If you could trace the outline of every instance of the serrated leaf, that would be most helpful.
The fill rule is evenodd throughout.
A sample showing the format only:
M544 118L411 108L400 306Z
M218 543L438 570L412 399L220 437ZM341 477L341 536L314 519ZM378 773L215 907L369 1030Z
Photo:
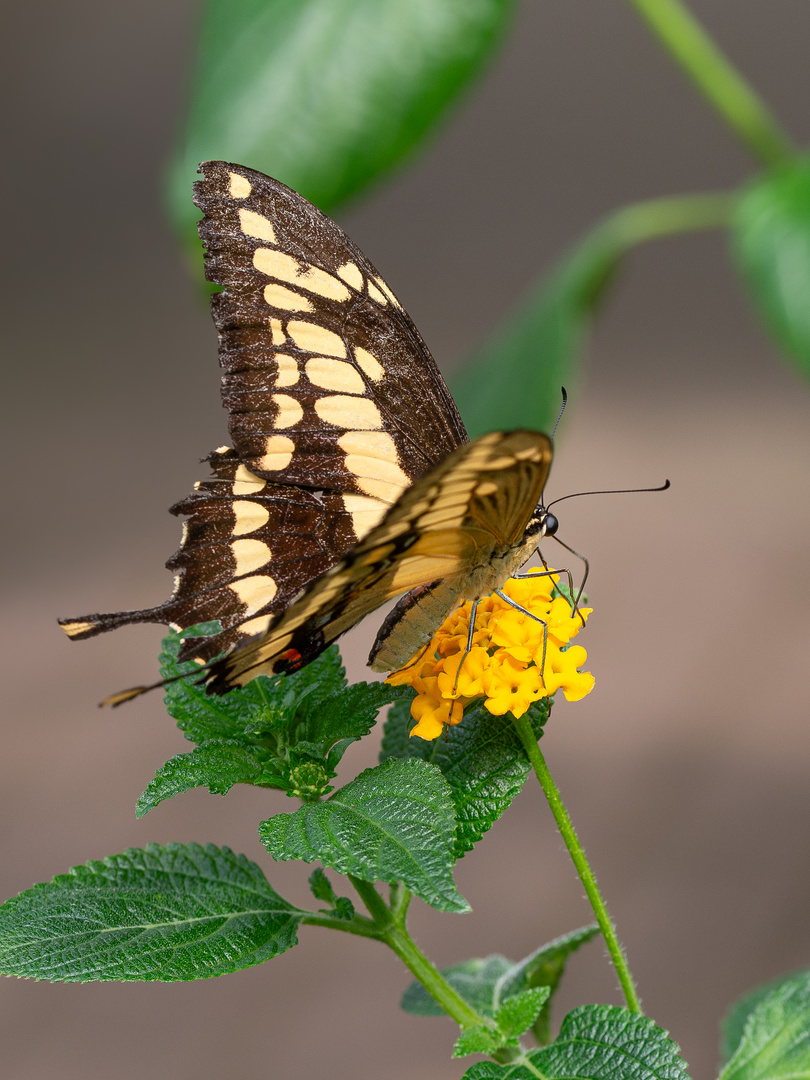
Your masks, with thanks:
M491 1053L504 1046L505 1040L500 1033L485 1025L477 1025L463 1030L453 1048L452 1057L457 1058L476 1053Z
M366 881L402 882L414 893L438 909L460 912L469 910L469 905L456 891L452 876L455 815L450 791L438 768L423 762L393 760L366 771L322 802L305 806L293 814L280 814L262 823L259 836L275 860L318 860L342 873L354 875Z
M733 222L732 245L737 266L753 298L754 304L770 331L790 357L798 362L805 375L810 374L810 254L810 159L805 158L755 180L743 193L737 204Z
M458 820L454 851L457 858L462 857L500 817L519 792L530 769L530 764L509 716L492 716L480 703L466 708L462 723L448 728L441 738L431 741L408 736L414 721L409 714L411 694L407 699L393 705L384 726L381 760L398 759L419 759L437 765L450 786ZM547 702L541 701L531 705L528 715L538 735L548 715Z
M628 243L626 237L609 228L598 227L567 254L549 276L533 287L522 303L501 324L490 339L460 368L450 387L471 437L498 428L528 428L550 431L561 405L560 387L575 385L592 312Z
M164 800L199 786L207 786L210 793L224 795L237 783L262 784L266 786L285 787L282 777L271 777L266 774L264 767L269 755L239 740L218 739L206 742L189 753L177 755L164 764L139 798L135 808L138 819Z
M494 954L486 958L471 959L441 970L441 975L475 1011L485 1016L493 1016L495 1011L493 1003L494 988L505 974L513 969L514 965L504 956ZM414 1015L429 1016L444 1016L445 1012L420 983L414 982L408 986L402 997L400 1005L403 1010Z
M777 981L755 991L736 1006L731 1015L736 1031L740 1033L736 1048L731 1058L720 1073L719 1080L775 1080L779 1078L794 1078L810 1076L810 972L805 971Z
M278 955L297 943L297 925L307 913L296 909L274 891L257 865L225 847L172 844L165 847L155 844L72 868L68 873L24 892L0 906L0 973L56 981L174 981L207 978L250 967Z
M330 904L334 904L336 896L332 885L322 868L318 867L310 875L308 879L308 883L313 896L317 899Z
M517 1038L534 1024L541 1010L546 1003L551 993L551 987L546 986L526 990L508 999L498 1010L495 1015L495 1023L504 1036Z
M206 0L189 116L184 138L175 153L169 178L169 201L174 221L186 236L192 232L195 218L189 195L199 161L213 159L231 160L264 171L296 189L327 212L397 163L425 136L492 52L515 4L511 0L314 0Z
M242 738L256 711L263 705L265 689L269 690L278 680L260 676L243 688L238 688L225 695L208 695L203 685L191 681L195 676L199 678L200 667L192 661L178 663L178 654L185 638L205 636L216 631L218 623L198 625L179 632L173 630L162 640L162 649L159 657L161 678L174 679L179 675L191 677L169 683L166 687L164 701L168 712L189 740L199 743L218 738Z
M649 1018L616 1006L586 1005L574 1010L566 1016L557 1039L546 1047L528 1052L522 1058L508 1065L501 1065L494 1062L481 1062L474 1065L464 1074L464 1080L537 1080L538 1076L553 1080L638 1080L688 1080L686 1065L679 1054L677 1045Z

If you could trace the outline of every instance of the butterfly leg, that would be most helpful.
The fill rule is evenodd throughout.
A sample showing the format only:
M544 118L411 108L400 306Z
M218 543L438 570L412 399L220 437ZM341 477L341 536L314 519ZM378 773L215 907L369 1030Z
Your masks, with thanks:
M556 573L566 575L570 595L569 602L572 608L572 615L578 615L584 628L585 620L579 609L579 602L588 573L589 565L587 560L576 552L572 552L584 560L586 572L580 587L575 596L572 573L569 568L565 568L551 571L542 553L539 548L535 551L545 568L544 572L532 574L528 573L518 573L511 576L522 579L533 576L544 576ZM563 595L558 589L558 595Z
M543 626L543 648L540 669L540 678L545 688L544 673L547 647L548 627L545 621L535 614L522 606L502 592L502 590L498 589L494 592L498 597L512 607L531 618Z
M477 599L472 602L470 614L468 635L466 646L459 663L453 685L453 695L456 696L461 670L465 660L472 650L475 628L475 622L477 610L480 601Z

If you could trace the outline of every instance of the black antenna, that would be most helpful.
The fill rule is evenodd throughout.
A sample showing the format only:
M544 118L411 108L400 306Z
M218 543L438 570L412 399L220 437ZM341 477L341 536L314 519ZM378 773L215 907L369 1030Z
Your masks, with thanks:
M551 441L553 444L556 433L559 424L566 407L568 398L567 392L564 386L561 388L562 402L551 436Z
M667 479L662 485L655 487L636 489L616 489L589 491L570 494L559 498L548 505L547 509L556 504L567 499L588 495L609 494L636 493L648 493L664 491L670 488L671 482Z

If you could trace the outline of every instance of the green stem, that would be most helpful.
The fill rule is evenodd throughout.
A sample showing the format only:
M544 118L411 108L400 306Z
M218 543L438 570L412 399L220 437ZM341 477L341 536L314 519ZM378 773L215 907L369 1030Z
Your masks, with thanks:
M729 223L736 198L736 193L714 192L651 198L624 206L610 213L577 245L590 250L600 242L605 245L606 253L615 258L639 243L667 236L726 227Z
M670 54L720 115L759 161L768 168L784 164L796 155L791 140L756 92L724 55L701 25L679 0L628 0Z
M326 914L318 913L312 913L301 920L302 924L310 925L339 930L347 933L379 940L380 936L378 929L373 921L362 916L356 916L351 920L340 919Z
M551 809L558 827L587 894L618 976L628 1007L632 1011L641 1012L641 1006L628 965L606 906L573 825L541 752L529 720L524 716L514 720L515 727L522 742Z
M404 920L408 897L406 889L402 893L397 906L397 917L386 904L373 884L349 874L350 880L372 916L375 928L374 936L390 947L444 1011L463 1028L488 1023L487 1019L472 1009L444 978L439 971L418 947L408 932ZM397 885L396 890L405 888Z

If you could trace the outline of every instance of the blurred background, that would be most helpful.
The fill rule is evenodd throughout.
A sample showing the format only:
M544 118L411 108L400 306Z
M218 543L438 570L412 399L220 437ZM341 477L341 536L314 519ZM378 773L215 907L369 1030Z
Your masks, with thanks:
M668 494L606 497L566 503L560 535L591 557L593 618L584 641L598 686L584 703L559 706L542 746L608 898L648 1012L679 1041L695 1079L715 1075L719 1020L733 999L780 973L810 964L810 817L807 643L810 422L808 387L777 355L740 296L721 235L666 240L633 252L597 320L585 382L576 388L559 437L550 493L673 482ZM183 113L198 9L190 0L44 2L5 11L3 233L4 461L3 598L2 896L9 896L72 865L153 841L213 841L247 853L290 900L307 903L306 866L272 863L255 836L259 820L294 806L279 793L237 788L225 799L195 790L135 821L134 801L164 759L187 748L155 694L114 713L96 710L101 696L155 675L159 628L135 628L79 645L64 639L55 617L158 604L172 588L162 564L178 545L178 522L165 512L204 473L197 461L224 439L215 334L163 217L160 174ZM496 324L531 281L604 212L640 197L734 186L753 171L749 160L622 3L599 0L528 0L502 52L426 151L338 218L399 294L446 373ZM304 927L299 948L248 972L188 985L57 985L4 981L0 1031L7 1076L20 1080L168 1077L309 1078L325 1066L335 1078L457 1078L464 1064L450 1061L452 1022L409 1017L397 1009L407 972L377 944ZM495 951L517 958L590 917L546 807L531 786L456 871L473 914L450 917L413 903L415 936L440 966ZM693 0L691 6L801 144L810 141L806 55L810 10L801 0ZM558 999L557 1019L581 1001L621 1001L598 941L575 956ZM344 641L349 673L359 678L376 623L373 618ZM377 735L345 757L342 781L375 762Z

